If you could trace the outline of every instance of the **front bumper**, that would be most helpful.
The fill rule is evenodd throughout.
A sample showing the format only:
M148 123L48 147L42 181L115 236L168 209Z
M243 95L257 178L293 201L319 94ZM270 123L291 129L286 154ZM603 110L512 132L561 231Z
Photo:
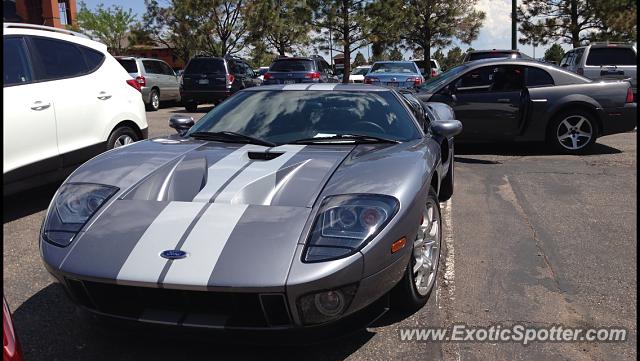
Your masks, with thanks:
M621 133L633 130L637 125L637 103L627 103L623 107L604 109L601 111L602 127L602 135L607 135Z

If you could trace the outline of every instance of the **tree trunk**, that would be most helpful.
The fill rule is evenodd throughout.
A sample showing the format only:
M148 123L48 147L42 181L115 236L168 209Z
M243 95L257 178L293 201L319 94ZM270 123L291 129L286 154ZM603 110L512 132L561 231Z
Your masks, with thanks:
M425 24L424 43L422 44L425 63L425 72L426 78L431 78L431 54L430 50L431 38L431 30L427 22Z
M580 40L579 36L580 30L578 24L579 20L578 15L578 3L577 5L578 0L571 0L570 4L571 10L570 8L571 14L571 21L570 28L572 43L573 47L575 48L580 46Z

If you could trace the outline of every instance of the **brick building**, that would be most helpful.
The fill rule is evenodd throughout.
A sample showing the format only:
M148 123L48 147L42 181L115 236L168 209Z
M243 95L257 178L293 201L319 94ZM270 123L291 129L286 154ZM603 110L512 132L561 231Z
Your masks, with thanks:
M75 24L77 17L77 5L76 0L3 0L3 21L8 22L21 22L34 24L51 26L59 28L63 28L67 25Z

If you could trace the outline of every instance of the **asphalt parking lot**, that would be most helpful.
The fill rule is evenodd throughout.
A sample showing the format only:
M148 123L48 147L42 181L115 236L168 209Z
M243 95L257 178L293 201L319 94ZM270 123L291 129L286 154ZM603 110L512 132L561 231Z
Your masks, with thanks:
M445 252L437 288L424 308L411 315L391 311L366 330L318 345L290 347L244 345L242 337L223 341L209 334L186 334L179 330L163 333L99 327L75 308L45 270L39 256L37 239L45 209L56 189L54 185L4 198L3 270L4 294L13 313L15 326L27 360L158 360L251 359L364 360L375 359L438 360L620 360L637 358L636 289L637 206L636 202L637 140L635 131L602 138L589 154L580 157L548 154L542 144L457 145L455 191L452 200L442 205L445 224ZM622 343L536 343L526 346L510 343L446 343L402 342L397 335L401 327L450 326L455 323L483 326L498 323L540 327L556 324L582 328L615 326L629 329L629 340ZM173 133L167 121L173 113L186 113L182 107L169 107L147 114L151 137ZM212 107L201 106L193 116L197 120Z

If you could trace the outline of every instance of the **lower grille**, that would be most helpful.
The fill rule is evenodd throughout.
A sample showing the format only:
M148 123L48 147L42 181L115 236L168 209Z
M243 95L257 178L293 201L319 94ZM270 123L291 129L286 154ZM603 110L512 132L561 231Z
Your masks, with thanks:
M235 293L196 291L128 286L67 279L69 289L78 303L88 308L105 314L148 321L185 325L211 327L240 328L264 328L272 326L286 326L291 324L284 295L280 294Z

